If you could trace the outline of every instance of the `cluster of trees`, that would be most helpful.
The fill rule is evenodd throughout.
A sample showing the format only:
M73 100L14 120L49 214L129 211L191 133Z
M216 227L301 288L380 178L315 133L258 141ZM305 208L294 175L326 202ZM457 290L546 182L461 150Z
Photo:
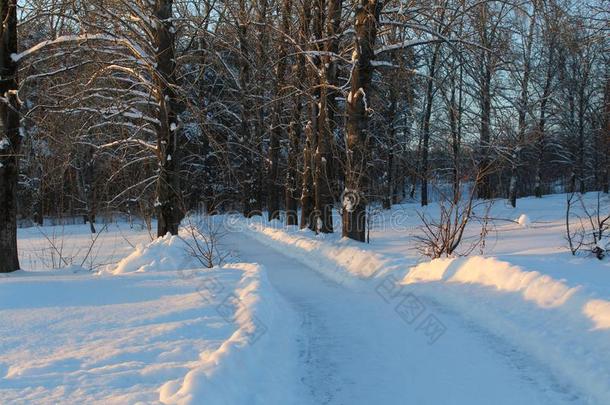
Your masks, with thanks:
M608 190L610 143L610 78L607 0L253 0L0 0L1 35L0 54L1 93L0 114L0 254L10 260L0 264L0 272L18 269L15 232L17 218L27 218L41 225L45 216L82 215L93 225L98 212L120 211L158 218L158 234L175 233L186 211L203 207L210 213L239 208L247 218L267 211L270 218L324 233L334 232L333 209L342 212L342 235L364 242L367 207L376 203L386 208L406 198L416 198L427 206L433 189L442 198L459 201L465 184L475 188L479 198L507 198L514 207L519 196L571 190Z

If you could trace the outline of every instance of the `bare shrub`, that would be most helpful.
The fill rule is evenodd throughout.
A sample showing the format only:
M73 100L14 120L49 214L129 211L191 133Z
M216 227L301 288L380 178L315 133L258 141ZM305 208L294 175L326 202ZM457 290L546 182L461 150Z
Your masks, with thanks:
M55 269L71 266L73 263L75 256L72 252L68 253L64 251L64 229L62 225L61 234L58 234L57 230L54 226L50 234L46 233L40 226L37 229L47 242L47 247L41 250L39 258L46 268Z
M602 204L602 193L598 192L596 196L596 201L594 207L587 206L582 194L574 192L567 194L565 223L566 229L566 237L571 254L575 255L584 248L600 260L604 258L609 247L607 232L610 228L610 213L608 209L608 204ZM576 206L580 207L581 211L576 211ZM576 225L570 223L575 219Z
M107 229L107 223L100 231L91 235L90 242L84 249L72 250L69 251L65 249L65 236L63 225L60 233L54 226L51 233L46 233L42 227L37 228L41 235L45 238L48 246L40 251L39 258L44 267L57 270L75 265L92 271L101 266L97 261L97 251L95 247L99 238ZM85 255L79 259L82 253Z
M221 248L221 240L226 234L221 221L217 221L211 216L204 215L197 218L189 217L186 219L184 229L187 233L187 237L179 236L186 246L187 253L201 263L201 265L207 268L211 268L222 265L231 253Z
M441 194L438 204L440 212L437 218L423 212L417 212L422 222L420 229L424 235L415 237L418 249L421 253L434 259L442 257L461 256L466 256L478 247L483 249L489 229L489 213L492 203L488 201L474 201L476 187L473 186L464 200L461 196L461 192L450 197ZM471 221L479 222L480 231L478 236L471 238L464 238L464 232ZM479 209L483 209L483 216L474 214Z

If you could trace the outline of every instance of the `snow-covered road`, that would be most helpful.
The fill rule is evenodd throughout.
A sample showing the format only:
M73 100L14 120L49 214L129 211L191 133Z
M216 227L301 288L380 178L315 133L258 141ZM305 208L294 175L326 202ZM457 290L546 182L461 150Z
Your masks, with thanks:
M241 233L228 235L228 243L237 250L239 261L259 263L267 269L271 283L299 317L298 346L299 358L290 360L299 362L301 381L295 383L301 386L304 398L296 404L438 404L491 403L498 404L581 403L585 402L579 394L554 378L544 365L536 363L505 341L478 328L464 316L402 289L398 297L408 297L406 301L396 298L389 282L371 281L370 288L357 292L324 277L314 270Z

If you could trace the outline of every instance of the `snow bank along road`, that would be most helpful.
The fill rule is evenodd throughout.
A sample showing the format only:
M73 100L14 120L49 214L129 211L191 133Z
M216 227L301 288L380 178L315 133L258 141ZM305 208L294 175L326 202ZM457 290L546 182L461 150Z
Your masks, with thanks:
M240 261L257 263L266 268L271 283L297 314L300 326L297 335L299 373L302 395L294 404L375 404L531 404L588 403L590 399L565 382L557 380L546 366L533 360L510 342L486 332L462 314L411 292L408 286L398 287L391 277L370 282L367 288L354 289L325 277L310 267L252 238L246 232L229 234L229 243L237 248Z

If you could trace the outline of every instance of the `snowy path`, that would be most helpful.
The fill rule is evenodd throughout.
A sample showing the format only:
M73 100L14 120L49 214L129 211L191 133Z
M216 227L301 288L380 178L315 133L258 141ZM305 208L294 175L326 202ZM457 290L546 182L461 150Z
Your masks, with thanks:
M476 328L474 324L450 309L418 297L425 306L425 312L410 324L395 311L396 301L386 302L379 293L382 289L373 281L369 291L356 292L325 278L315 271L242 234L233 233L227 240L236 250L240 260L259 263L266 267L272 284L299 315L301 326L298 343L302 386L308 394L301 404L456 404L460 403L535 404L584 403L583 399L555 380L544 366L533 362L505 341ZM431 345L423 329L417 327L429 314L434 315L446 328L446 332Z

